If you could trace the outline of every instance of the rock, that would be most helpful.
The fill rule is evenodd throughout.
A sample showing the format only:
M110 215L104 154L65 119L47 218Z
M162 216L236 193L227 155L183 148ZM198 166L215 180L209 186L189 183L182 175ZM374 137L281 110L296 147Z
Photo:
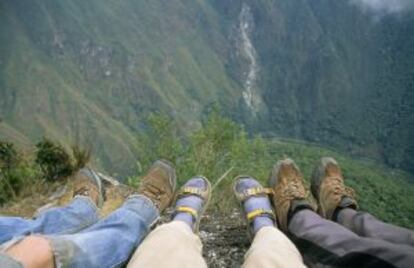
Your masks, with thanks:
M244 255L250 246L250 242L246 232L245 222L238 210L234 210L229 213L220 213L215 211L206 213L201 220L200 230L199 235L202 241L203 247L203 255L209 267L217 268L240 267L243 263L244 259ZM172 212L171 207L162 217L159 224L170 222L170 216Z
M247 236L246 231L245 223L238 212L239 211L234 211L229 214L215 213L207 215L203 218L200 228L200 237L203 243L203 255L205 258L209 267L240 267L242 264L244 259L244 255L250 245L250 242Z

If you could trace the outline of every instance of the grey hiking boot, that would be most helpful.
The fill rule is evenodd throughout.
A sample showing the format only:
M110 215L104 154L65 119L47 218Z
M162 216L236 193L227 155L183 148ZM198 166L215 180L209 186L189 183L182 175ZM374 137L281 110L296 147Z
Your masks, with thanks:
M88 197L95 203L98 208L102 207L104 200L104 189L100 177L92 169L88 168L82 168L74 177L74 190L73 195L74 197L79 195Z
M166 209L170 204L173 199L176 186L176 175L175 170L172 164L165 160L158 160L154 162L146 176L143 177L138 188L137 193L145 196L149 198L159 210L160 213Z
M293 160L289 159L280 161L274 166L268 181L269 188L272 188L274 192L273 197L273 203L275 208L277 220L282 231L287 232L288 230L288 221L292 214L299 209L306 208L315 210L315 206L310 198L309 191L305 188L303 176Z
M339 166L333 158L325 157L320 160L319 165L314 170L311 181L311 191L319 203L318 213L323 217L327 219L333 220L334 212L339 208L347 208L347 207L355 209L357 208L357 203L355 199L355 194L353 189L345 186L343 177Z

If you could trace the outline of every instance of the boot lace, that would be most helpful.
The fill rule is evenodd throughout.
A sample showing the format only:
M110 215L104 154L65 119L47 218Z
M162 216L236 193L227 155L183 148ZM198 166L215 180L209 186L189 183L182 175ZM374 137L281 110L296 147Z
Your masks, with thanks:
M305 192L303 186L303 184L296 178L295 178L290 181L290 183L284 189L283 194L286 198L287 199L289 200L297 198L301 198L305 196Z
M147 182L145 185L144 189L142 190L142 194L150 198L158 208L160 208L162 201L167 191L159 186L160 185L155 185L150 182Z
M344 186L343 179L339 177L329 177L331 178L327 178L326 183L327 189L331 189L331 193L333 193L334 194L336 198L341 198L345 196L352 198L355 198L355 192L352 188Z
M284 187L280 188L278 192L277 190L275 191L280 193L275 193L280 201L282 203L296 199L299 199L306 198L306 191L303 185L302 181L295 177L288 179L289 183Z
M99 194L99 192L96 186L91 183L87 182L82 182L82 184L79 184L79 186L75 188L74 192L74 196L79 195L83 196L87 196L95 200Z

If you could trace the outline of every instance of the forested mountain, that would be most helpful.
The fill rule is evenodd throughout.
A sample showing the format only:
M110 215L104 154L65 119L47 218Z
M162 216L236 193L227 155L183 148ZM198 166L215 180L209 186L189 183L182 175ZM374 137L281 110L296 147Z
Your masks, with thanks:
M414 12L404 9L389 13L362 8L353 1L310 0L196 0L192 1L176 0L123 0L19 1L5 0L0 2L0 138L28 145L45 135L71 145L75 142L92 145L99 165L112 172L127 174L135 170L137 158L136 134L146 129L146 119L150 113L157 112L169 115L181 124L178 131L184 134L198 128L205 114L214 106L218 106L224 114L244 124L249 133L300 139L330 146L353 154L377 159L389 165L414 171L414 43Z

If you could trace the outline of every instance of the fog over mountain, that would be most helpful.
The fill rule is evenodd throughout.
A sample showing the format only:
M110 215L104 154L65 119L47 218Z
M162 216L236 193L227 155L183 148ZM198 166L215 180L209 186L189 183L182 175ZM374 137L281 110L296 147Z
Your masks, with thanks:
M405 11L413 11L414 9L414 1L410 0L350 0L352 4L356 4L365 9L368 9L375 12L388 13L397 13Z

